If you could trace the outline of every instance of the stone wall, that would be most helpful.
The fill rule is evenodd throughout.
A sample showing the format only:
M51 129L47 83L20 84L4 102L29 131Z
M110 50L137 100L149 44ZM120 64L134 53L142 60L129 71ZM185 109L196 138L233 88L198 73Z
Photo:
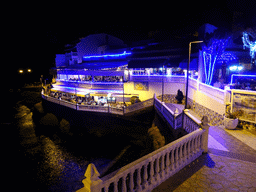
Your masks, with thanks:
M219 114L210 109L205 107L202 105L201 105L189 98L188 99L188 104L192 110L198 114L198 116L203 117L204 115L208 116L209 121L211 126L216 126L223 125L223 123L224 119L223 114ZM177 101L175 98L176 95L169 94L165 94L163 98L163 101L166 103L177 103ZM162 98L162 95L157 96L157 97L161 102ZM185 105L185 96L183 100L182 99L182 104Z

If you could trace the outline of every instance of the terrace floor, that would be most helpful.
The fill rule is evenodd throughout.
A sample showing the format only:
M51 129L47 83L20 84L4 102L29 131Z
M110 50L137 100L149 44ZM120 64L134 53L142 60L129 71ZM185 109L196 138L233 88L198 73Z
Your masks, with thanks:
M203 155L164 182L152 191L154 192L165 191L205 191L256 191L256 135L248 131L239 129L233 130L227 130L220 126L212 126L209 130L209 144L208 142L209 149L208 153Z

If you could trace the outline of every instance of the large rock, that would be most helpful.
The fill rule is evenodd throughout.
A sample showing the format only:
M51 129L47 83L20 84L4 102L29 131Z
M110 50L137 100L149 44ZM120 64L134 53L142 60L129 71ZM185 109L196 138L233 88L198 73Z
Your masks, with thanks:
M39 121L39 125L42 132L44 134L51 136L57 132L59 124L57 117L53 114L51 113L47 113L46 115L42 117Z
M73 135L70 131L70 124L68 120L67 122L67 120L63 118L62 120L61 118L60 125L59 126L62 133L72 136Z
M160 132L160 131L157 126L155 126L153 125L148 131L148 135L152 143L152 146L154 150L156 150L164 146L165 144L165 139Z
M44 114L44 110L42 105L42 101L38 103L37 102L34 106L34 109L38 112L42 114Z
M59 124L57 117L53 114L51 113L47 113L46 115L41 118L39 122L42 126L47 127L57 127Z
M42 118L43 117L46 115L42 105L42 102L38 102L40 103L35 104L32 111L33 113L32 117L34 122L36 125L37 126L39 126L39 122Z

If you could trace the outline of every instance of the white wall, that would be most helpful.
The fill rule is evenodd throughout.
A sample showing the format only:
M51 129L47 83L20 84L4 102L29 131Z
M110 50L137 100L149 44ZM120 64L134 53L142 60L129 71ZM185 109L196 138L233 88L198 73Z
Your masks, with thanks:
M225 113L225 102L224 91L222 91L213 87L209 86L204 86L206 85L200 86L200 84L197 88L196 83L196 81L194 80L190 80L189 84L188 97L193 100L197 103L222 115L223 114ZM221 99L220 95L221 97L220 93L222 93L223 97Z
M125 93L132 94L138 94L140 99L141 100L143 101L149 99L153 97L154 93L156 93L156 96L162 95L162 82L148 82L149 87L148 91L139 90L135 90L134 87L134 82L128 82L124 84ZM185 84L183 83L164 83L164 94L177 94L178 89L180 89L184 94L185 92Z

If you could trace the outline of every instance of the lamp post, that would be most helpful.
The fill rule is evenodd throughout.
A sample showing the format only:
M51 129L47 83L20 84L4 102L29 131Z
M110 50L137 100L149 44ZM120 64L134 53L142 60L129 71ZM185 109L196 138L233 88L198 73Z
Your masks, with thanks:
M163 64L162 73L162 101L163 103L164 90L164 78L163 80L164 76L163 72L164 70L164 66Z
M187 104L188 92L188 88L189 74L190 62L191 48L191 44L194 43L201 43L204 41L192 41L194 42L190 42L189 45L189 58L187 66L187 70L186 85L186 89L185 104L185 109L189 108L188 107Z

